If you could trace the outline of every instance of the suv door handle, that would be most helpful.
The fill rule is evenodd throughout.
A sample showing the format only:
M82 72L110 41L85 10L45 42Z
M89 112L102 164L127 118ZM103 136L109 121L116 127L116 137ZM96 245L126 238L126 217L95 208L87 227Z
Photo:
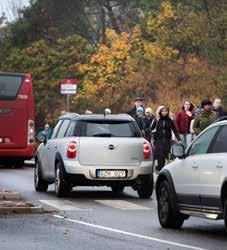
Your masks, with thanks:
M192 168L197 169L198 168L198 164L195 162L194 161Z
M218 168L223 168L223 166L222 162L218 162L216 166Z

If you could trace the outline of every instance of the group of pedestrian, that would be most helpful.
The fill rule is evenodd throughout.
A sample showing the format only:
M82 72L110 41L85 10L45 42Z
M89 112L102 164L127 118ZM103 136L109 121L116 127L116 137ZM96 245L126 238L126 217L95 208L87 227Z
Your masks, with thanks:
M128 112L137 122L139 127L141 130L144 137L153 145L154 151L154 156L157 161L157 165L156 169L159 171L164 167L166 160L169 156L170 150L173 143L179 143L184 144L185 148L189 146L193 138L194 138L207 127L217 119L221 117L226 115L222 107L221 98L216 98L212 104L211 100L207 99L203 100L200 108L195 108L195 105L191 101L187 100L183 103L181 110L177 113L175 117L170 111L168 107L164 106L160 106L155 113L154 113L150 107L145 108L142 97L136 97L134 108Z
M224 111L222 105L220 98L216 98L213 103L208 99L202 100L200 108L195 108L195 105L189 100L184 101L180 111L179 111L174 118L174 114L170 112L169 108L163 105L158 108L154 114L153 110L149 107L144 107L143 97L136 97L133 109L128 112L136 121L144 137L152 144L154 151L154 157L157 161L157 171L160 171L164 167L166 160L169 156L172 144L175 143L181 143L187 148L190 144L193 138L194 138L207 127L217 119L227 115ZM51 129L49 124L45 124L44 130L40 131L37 137L40 141L44 137L50 140L51 133ZM104 114L106 115L111 114L111 109L105 109ZM92 111L86 109L85 114L92 115Z

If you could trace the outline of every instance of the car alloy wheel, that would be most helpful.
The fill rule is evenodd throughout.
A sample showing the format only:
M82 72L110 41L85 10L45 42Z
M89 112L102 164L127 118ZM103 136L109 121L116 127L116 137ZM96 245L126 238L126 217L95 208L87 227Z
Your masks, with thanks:
M44 180L42 176L40 164L39 160L36 160L35 164L34 173L34 180L35 190L41 192L47 191L48 187L48 183Z
M176 204L174 204L173 194L171 192L170 187L167 181L163 181L159 184L158 189L157 195L158 211L158 215L159 221L162 227L167 228L172 228L176 229L180 228L183 224L184 220L188 218L187 217L177 212L176 208Z
M55 173L55 192L58 197L63 197L67 195L71 190L71 188L70 184L67 183L67 180L65 180L61 164L59 163L57 163Z
M55 187L55 190L57 194L59 191L59 186L61 185L60 181L61 183L60 174L60 169L58 168L56 170Z
M161 186L159 196L160 197L159 200L159 216L161 221L166 221L168 219L169 213L169 209L168 192L165 186L163 186L165 185Z

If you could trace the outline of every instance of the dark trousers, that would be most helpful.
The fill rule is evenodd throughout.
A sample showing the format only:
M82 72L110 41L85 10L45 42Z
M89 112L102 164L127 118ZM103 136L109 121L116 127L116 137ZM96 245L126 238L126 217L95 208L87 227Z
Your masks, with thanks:
M155 149L155 158L157 161L158 162L157 169L159 172L165 165L166 159L168 159L170 151L171 145L171 140L159 140L161 141L157 141L154 143Z

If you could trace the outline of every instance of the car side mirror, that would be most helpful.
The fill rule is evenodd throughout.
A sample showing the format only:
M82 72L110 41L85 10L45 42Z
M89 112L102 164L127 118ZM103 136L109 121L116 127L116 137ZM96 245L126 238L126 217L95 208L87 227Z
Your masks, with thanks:
M174 144L171 148L171 154L175 157L181 159L185 157L185 148L183 144Z
M37 140L41 143L45 143L43 144L45 145L47 141L47 136L43 135L41 136L37 136Z

